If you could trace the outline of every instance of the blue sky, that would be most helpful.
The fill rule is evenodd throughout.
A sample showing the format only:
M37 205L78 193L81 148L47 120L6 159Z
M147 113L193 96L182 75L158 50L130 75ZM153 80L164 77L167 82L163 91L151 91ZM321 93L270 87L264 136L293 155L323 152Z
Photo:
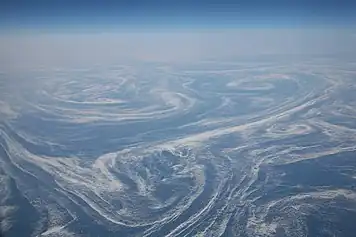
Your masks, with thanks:
M0 4L0 20L2 28L46 28L50 29L59 28L78 28L82 29L99 28L142 28L146 27L157 28L181 28L202 27L206 28L213 27L217 28L270 27L299 27L322 26L326 27L333 26L352 26L356 21L356 5L355 1L335 0L274 0L270 1L266 0L235 1L231 0L129 0L122 1L76 0L69 1L65 0L60 1L56 0L2 0Z

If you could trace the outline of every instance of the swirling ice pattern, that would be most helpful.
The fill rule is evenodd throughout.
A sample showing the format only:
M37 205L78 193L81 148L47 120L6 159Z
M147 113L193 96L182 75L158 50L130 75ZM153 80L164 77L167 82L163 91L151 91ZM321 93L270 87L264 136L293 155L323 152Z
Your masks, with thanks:
M303 62L274 62L250 64L234 62L207 62L190 65L169 65L143 64L103 68L39 70L20 75L1 73L1 104L0 203L2 229L9 236L272 236L346 236L356 229L351 223L356 219L356 91L356 64L325 60Z

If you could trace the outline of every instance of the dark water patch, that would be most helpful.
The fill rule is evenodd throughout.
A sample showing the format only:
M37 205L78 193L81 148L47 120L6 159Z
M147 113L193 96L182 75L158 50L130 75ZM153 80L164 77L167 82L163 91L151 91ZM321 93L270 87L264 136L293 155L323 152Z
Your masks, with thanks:
M347 201L343 200L333 200L332 202L326 203L322 205L317 205L319 207L309 213L306 219L306 224L308 231L308 236L319 236L332 237L336 236L351 237L355 236L356 228L356 209L351 210L343 207ZM355 203L352 204L354 207Z
M342 188L347 189L355 189L356 180L347 172L353 172L356 168L356 152L343 152L333 155L329 155L315 159L305 160L293 163L280 165L269 165L260 167L257 180L250 188L250 190L256 189L249 197L250 198L260 197L256 202L257 205L270 201L302 193L306 193L326 189L338 189ZM349 168L353 166L353 170Z
M8 237L31 236L35 231L37 227L38 222L41 221L41 216L37 211L31 204L27 199L27 198L23 196L21 192L18 188L14 179L10 179L10 184L9 182L10 190L10 197L12 198L7 199L3 205L7 205L17 207L13 214L9 217L12 224L10 229L4 232L4 236Z

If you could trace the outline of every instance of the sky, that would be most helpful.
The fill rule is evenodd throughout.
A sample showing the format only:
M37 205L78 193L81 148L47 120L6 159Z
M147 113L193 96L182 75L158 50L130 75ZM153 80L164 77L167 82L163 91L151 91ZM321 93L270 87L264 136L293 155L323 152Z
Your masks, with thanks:
M0 4L0 61L2 69L17 66L33 67L42 65L85 64L102 64L128 60L175 61L189 61L232 57L237 56L267 54L315 54L354 53L356 37L356 5L355 1L333 0L293 0L267 1L197 0L193 1L183 0L137 0L117 1L81 0L63 1L52 0L48 1L14 0L2 0Z
M194 27L258 27L265 26L274 27L318 25L342 25L355 23L355 1L335 0L220 0L117 0L108 0L104 1L96 0L60 0L1 0L0 19L3 27L18 27L67 28L71 27L78 28L95 28L99 27L126 28L159 27L157 28Z

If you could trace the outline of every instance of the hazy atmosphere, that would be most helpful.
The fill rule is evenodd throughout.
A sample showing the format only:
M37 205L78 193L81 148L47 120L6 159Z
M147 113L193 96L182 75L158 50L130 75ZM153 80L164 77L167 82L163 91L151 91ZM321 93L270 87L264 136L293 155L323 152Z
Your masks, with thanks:
M198 60L223 60L246 56L271 55L291 55L291 57L300 55L325 56L332 54L343 54L350 55L356 53L356 29L312 29L275 29L271 28L261 29L216 29L161 29L124 31L90 32L85 33L79 32L24 32L8 34L1 37L0 50L2 67L23 66L53 66L66 64L68 66L82 66L86 64L106 64L124 62L130 60L138 60L166 62L192 62Z

